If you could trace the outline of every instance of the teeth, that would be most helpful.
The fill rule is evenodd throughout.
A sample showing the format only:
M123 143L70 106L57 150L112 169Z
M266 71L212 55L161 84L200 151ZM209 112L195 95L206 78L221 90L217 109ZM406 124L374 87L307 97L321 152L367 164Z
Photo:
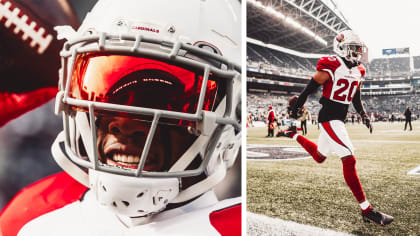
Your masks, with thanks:
M120 154L114 154L114 158L113 156L114 161L120 161L121 159L121 158Z
M140 160L140 157L138 156L122 154L123 153L115 153L112 159L115 161L129 163L133 163L138 164Z

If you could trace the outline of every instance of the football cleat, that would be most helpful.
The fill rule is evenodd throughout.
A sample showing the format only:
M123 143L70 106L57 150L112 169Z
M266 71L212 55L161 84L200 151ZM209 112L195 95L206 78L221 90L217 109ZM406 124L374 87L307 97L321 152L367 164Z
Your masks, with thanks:
M278 132L276 136L279 137L287 137L292 138L293 134L296 134L297 133L297 129L296 126L290 126L288 129L284 130Z
M393 217L389 215L383 213L379 211L372 209L372 210L365 214L362 211L362 217L364 222L372 222L380 225L383 226L390 224L393 220Z

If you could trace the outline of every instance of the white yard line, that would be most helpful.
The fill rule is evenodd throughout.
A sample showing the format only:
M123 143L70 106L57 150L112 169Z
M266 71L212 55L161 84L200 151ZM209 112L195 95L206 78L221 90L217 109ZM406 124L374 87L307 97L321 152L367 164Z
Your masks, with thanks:
M265 236L263 235L293 236L350 236L351 234L344 233L318 227L301 224L295 222L289 221L273 218L267 216L255 214L256 213L247 212L247 235L253 236L254 235Z

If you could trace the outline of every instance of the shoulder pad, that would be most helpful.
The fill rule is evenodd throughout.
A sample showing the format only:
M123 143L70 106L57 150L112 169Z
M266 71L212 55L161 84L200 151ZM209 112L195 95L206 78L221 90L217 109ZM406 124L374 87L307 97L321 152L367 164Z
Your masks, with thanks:
M326 70L330 70L333 72L341 65L339 61L336 56L330 56L326 57L321 57L318 62L316 68L318 71L328 69Z

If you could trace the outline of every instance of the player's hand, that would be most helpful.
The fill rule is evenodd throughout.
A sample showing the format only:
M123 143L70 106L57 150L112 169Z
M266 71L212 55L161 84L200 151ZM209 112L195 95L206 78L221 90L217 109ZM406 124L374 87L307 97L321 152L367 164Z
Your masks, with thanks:
M363 122L370 131L371 134L372 132L372 128L371 121L367 115L366 114L362 116Z
M290 117L294 119L297 119L303 115L303 109L301 108L297 108L299 109L293 109L289 114Z

